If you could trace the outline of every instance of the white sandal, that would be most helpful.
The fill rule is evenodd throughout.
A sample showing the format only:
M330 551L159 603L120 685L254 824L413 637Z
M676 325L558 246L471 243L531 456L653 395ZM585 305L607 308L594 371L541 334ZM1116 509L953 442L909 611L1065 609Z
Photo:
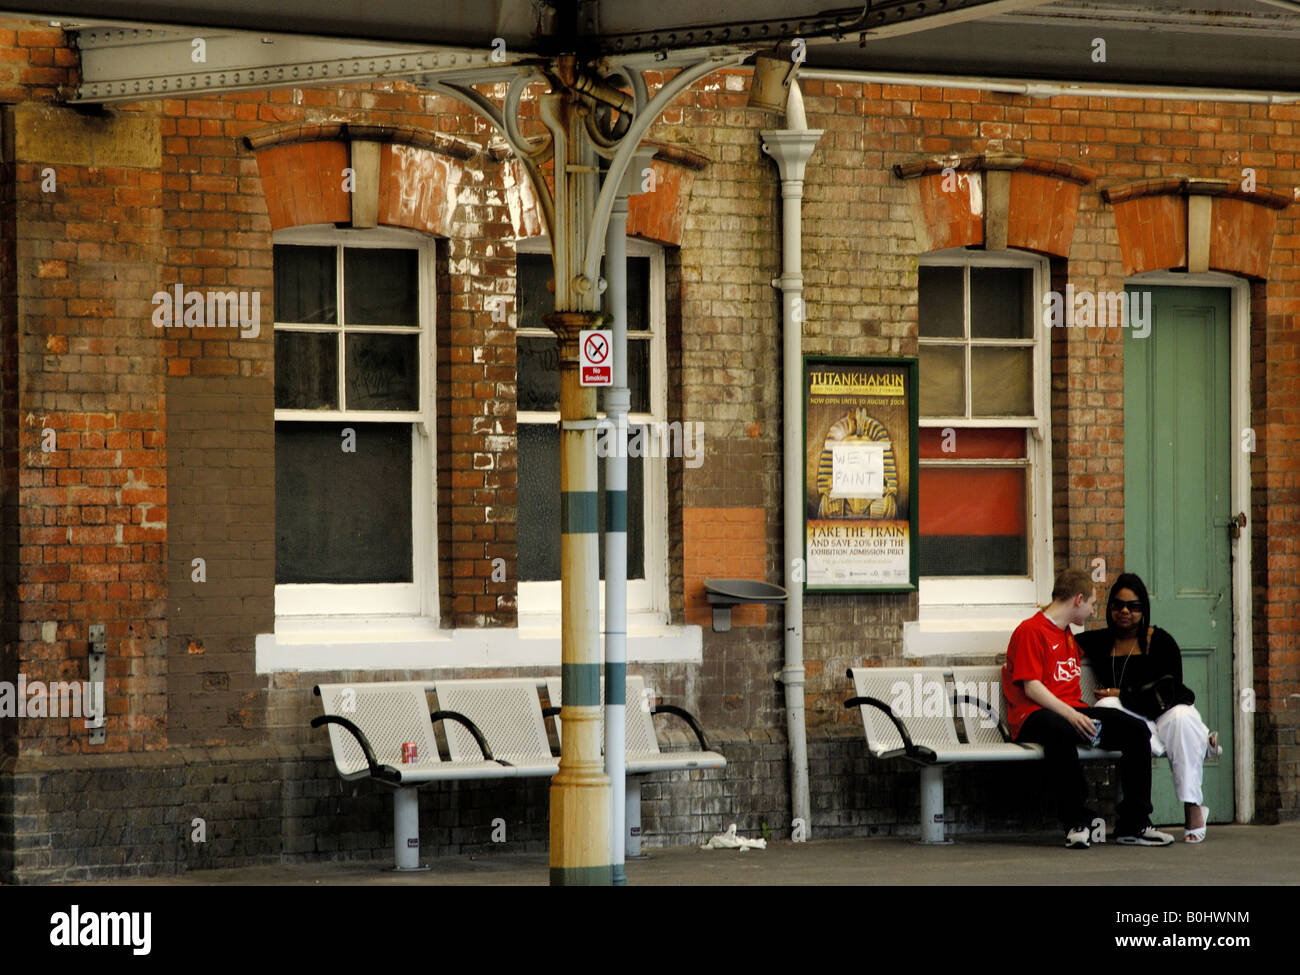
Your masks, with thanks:
M1207 806L1201 806L1200 808L1203 814L1203 823L1201 827L1193 829L1185 828L1184 835L1184 842L1196 844L1205 842L1207 831L1209 815L1209 810Z

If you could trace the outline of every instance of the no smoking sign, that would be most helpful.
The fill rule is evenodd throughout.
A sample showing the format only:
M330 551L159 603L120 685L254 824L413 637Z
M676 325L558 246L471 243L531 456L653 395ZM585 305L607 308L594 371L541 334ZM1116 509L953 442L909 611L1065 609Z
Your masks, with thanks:
M580 382L582 386L612 386L612 372L613 358L610 332L603 330L582 330L579 336L580 364Z

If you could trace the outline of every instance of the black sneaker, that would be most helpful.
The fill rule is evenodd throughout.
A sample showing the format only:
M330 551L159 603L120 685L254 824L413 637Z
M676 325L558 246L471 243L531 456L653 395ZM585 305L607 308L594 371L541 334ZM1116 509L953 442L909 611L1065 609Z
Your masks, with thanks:
M1086 826L1074 826L1067 833L1065 844L1067 849L1086 849L1090 847L1090 829Z

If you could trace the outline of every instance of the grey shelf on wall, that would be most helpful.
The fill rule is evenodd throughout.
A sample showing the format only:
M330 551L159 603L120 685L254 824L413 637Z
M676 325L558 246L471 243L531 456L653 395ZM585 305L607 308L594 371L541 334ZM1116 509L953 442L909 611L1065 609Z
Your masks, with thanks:
M731 627L731 610L733 606L747 604L783 604L789 595L782 586L756 580L730 579L705 580L706 599L713 608L713 632L728 632Z

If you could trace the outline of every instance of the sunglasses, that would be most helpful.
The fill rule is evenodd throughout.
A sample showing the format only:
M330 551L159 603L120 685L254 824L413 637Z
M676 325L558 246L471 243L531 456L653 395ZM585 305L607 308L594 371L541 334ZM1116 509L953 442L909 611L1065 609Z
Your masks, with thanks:
M1113 611L1117 611L1127 608L1131 613L1140 614L1142 609L1142 603L1138 600L1127 601L1115 600L1110 600L1110 606Z

